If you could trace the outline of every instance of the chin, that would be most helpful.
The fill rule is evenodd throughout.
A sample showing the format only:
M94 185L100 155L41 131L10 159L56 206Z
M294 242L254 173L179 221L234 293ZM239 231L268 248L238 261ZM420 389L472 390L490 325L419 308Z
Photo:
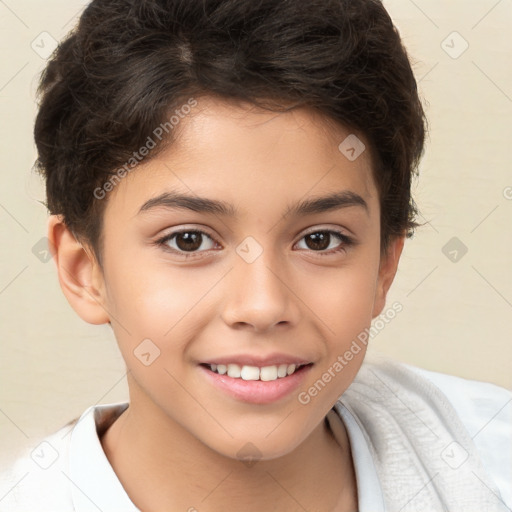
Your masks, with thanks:
M248 434L242 437L230 439L228 443L220 441L219 443L205 443L208 447L224 457L242 462L250 467L259 461L269 461L283 457L293 452L301 442L301 438L293 442L293 434L289 432L282 432L281 436L272 435L267 437L260 432L254 435Z

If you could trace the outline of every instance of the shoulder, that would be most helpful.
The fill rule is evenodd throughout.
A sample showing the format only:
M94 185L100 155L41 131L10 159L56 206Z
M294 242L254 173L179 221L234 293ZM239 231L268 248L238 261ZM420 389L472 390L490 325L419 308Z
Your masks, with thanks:
M443 392L457 412L459 416L474 439L489 432L498 434L503 425L510 427L512 418L512 391L492 383L464 378L453 375L428 370L408 364L401 363L406 368L428 380ZM506 428L506 432L510 434L510 428Z
M69 423L56 432L35 443L29 451L15 461L11 468L0 473L0 512L71 512L75 510L90 510L119 511L137 510L130 501L108 461L102 448L100 438L102 434L128 406L128 401L91 406L78 418Z
M492 383L468 379L448 374L428 370L411 365L402 363L406 368L434 384L446 397L454 409L467 430L480 455L484 466L499 488L503 499L508 506L512 506L512 391Z
M66 479L70 432L71 427L66 426L38 442L34 447L15 460L7 470L3 470L0 474L0 512L25 512L29 510L44 512L72 511L73 507L70 494L63 493L63 489L69 489L69 481Z
M441 430L447 429L455 439L464 439L473 446L473 450L480 460L487 474L495 484L507 506L512 507L512 391L492 383L468 379L457 376L429 370L394 360L378 352L368 352L364 362L354 382L354 391L350 396L350 402L355 409L364 411L366 407L370 408L366 416L369 423L372 414L393 414L403 423L406 416L396 413L395 403L407 406L405 412L412 411L412 416L420 417L424 420L429 417L438 418L437 423ZM359 405L362 401L367 401L368 405ZM457 422L465 433L460 432Z

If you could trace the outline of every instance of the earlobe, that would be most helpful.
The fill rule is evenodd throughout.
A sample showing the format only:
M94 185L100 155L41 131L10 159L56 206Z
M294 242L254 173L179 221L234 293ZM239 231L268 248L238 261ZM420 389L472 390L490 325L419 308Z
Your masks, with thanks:
M54 254L54 259L56 263L60 285L63 292L71 306L82 319L91 324L103 324L109 322L109 316L104 306L104 283L101 271L95 258L78 242L73 234L63 221L61 215L51 215L48 222L48 238Z
M405 240L405 236L393 238L390 242L386 256L387 257L381 259L374 303L374 308L372 314L372 318L374 318L383 312L386 302L386 297L389 289L395 277L399 261L403 248Z

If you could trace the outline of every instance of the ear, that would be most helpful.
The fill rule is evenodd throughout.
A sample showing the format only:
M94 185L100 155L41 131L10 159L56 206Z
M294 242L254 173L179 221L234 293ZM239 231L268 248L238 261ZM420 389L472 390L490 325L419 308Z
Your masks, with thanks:
M378 278L375 295L374 306L372 317L373 318L381 314L385 306L387 293L394 279L397 269L399 261L403 248L405 240L405 236L399 236L391 239L388 249L385 254L381 259Z
M61 288L68 301L77 314L85 321L92 324L103 324L109 322L109 315L104 307L105 299L103 274L99 265L91 250L87 250L80 244L64 222L60 215L51 215L48 222L48 237L56 264Z

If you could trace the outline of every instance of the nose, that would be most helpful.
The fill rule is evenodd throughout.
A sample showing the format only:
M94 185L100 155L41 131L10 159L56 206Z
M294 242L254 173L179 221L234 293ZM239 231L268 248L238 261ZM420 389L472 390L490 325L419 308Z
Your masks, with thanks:
M266 250L253 263L248 263L241 258L236 259L234 268L227 276L224 307L222 315L224 322L231 327L237 329L247 328L257 332L265 332L279 325L291 327L297 323L300 315L297 296L293 293L293 287L290 281L289 272L285 272L282 264L277 264L270 251Z

